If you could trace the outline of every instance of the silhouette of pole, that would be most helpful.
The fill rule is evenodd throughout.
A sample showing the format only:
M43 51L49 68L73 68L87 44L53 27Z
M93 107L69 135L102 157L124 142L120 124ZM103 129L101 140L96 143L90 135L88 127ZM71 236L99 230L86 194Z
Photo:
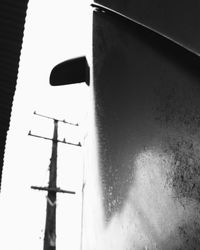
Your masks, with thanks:
M47 197L47 201L46 222L45 229L44 242L44 250L56 250L56 196L57 192L52 189L57 189L57 147L58 141L57 143L58 135L58 121L54 119L54 131L52 143L52 152L49 169L49 183L48 188L50 189L48 192Z
M50 119L54 121L54 128L53 137L52 139L50 138L32 134L30 130L28 134L28 135L42 139L51 140L52 142L52 150L49 168L49 180L48 187L43 187L31 186L31 188L36 190L43 191L47 191L47 195L46 216L45 228L44 241L44 245L43 250L56 250L56 203L57 193L61 193L74 194L76 193L74 191L64 190L58 187L57 186L57 147L58 143L62 143L71 145L72 146L76 146L81 147L81 143L75 143L67 142L64 137L63 141L59 140L58 139L58 122L61 122L66 123L70 125L78 126L78 124L69 123L64 120L60 120L56 119L46 116L34 112L35 115L38 115L42 117Z

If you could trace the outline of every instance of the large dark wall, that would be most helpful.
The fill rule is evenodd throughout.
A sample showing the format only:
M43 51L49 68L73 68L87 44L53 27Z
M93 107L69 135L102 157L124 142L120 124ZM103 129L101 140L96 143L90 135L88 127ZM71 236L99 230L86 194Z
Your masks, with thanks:
M159 32L173 40L194 51L198 54L200 53L200 17L199 13L200 9L200 2L197 0L152 0L154 1L145 0L95 0L96 3L103 5L124 15L131 19Z
M24 27L26 13L28 0L1 0L0 3L0 184L1 182L2 172L4 155L4 151L7 133L9 126L10 117L12 105L16 84L18 70L19 60L22 42Z
M119 223L115 224L114 232L121 230L120 237L115 233L109 238L110 242L114 241L119 243L115 249L167 249L172 250L199 249L200 243L200 132L200 61L199 57L161 36L141 26L109 12L100 11L94 12L94 38L93 43L94 49L93 53L94 63L94 85L95 105L100 165L100 182L103 195L102 200L104 205L105 225L105 232L119 218ZM136 246L141 239L146 243L140 248ZM127 242L120 248L122 234ZM135 239L139 233L140 240ZM137 230L133 229L133 225L136 225Z

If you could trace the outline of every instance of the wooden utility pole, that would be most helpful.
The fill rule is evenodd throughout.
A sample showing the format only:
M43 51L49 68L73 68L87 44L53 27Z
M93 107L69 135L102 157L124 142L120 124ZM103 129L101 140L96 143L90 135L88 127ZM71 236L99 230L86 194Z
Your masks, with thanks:
M47 205L46 224L45 228L44 245L44 250L55 250L56 248L56 199L57 179L57 153L58 125L58 121L54 119L54 131L52 145L52 153L50 163L49 172L50 170L49 179L49 189L55 190L56 191L52 191L48 190L47 201Z
M64 138L63 141L58 140L58 122L63 122L71 125L78 126L78 124L69 123L64 120L60 120L49 117L48 116L40 115L35 112L33 114L37 115L50 119L54 120L54 128L53 137L52 139L45 137L34 135L30 132L29 133L30 136L32 136L44 139L52 140L52 150L49 169L49 182L48 187L41 187L31 186L31 188L48 192L47 197L46 219L45 229L44 240L44 250L56 250L56 197L58 192L63 193L75 194L75 192L71 191L63 190L57 187L57 146L58 142L69 144L75 146L81 146L81 144L80 143L76 144L67 142Z

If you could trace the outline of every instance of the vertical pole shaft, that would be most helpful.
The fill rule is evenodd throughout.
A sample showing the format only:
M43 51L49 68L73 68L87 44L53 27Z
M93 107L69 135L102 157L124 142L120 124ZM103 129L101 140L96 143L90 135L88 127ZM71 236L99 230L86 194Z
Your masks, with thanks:
M82 199L81 203L82 201L81 208L81 231L80 246L80 250L84 249L83 248L83 218L84 204L84 191L85 183L83 183L82 188Z
M48 191L47 200L46 221L45 229L44 242L44 250L56 250L56 191ZM54 119L54 130L52 146L52 153L50 163L49 172L50 170L49 177L49 188L56 189L57 187L57 149L58 129L58 121Z

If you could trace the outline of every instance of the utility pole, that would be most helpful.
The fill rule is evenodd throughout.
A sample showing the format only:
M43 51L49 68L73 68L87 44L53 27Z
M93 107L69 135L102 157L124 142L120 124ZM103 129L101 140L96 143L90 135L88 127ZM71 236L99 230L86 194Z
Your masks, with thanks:
M31 186L32 189L47 191L47 198L46 219L45 228L44 241L44 245L43 250L56 250L56 197L58 192L61 193L75 194L75 192L73 191L69 191L60 189L57 185L57 146L58 142L67 144L75 146L81 146L80 142L77 144L72 143L68 142L64 139L62 141L58 139L58 122L62 122L71 125L78 126L78 124L69 123L64 120L60 120L39 114L35 112L33 113L36 115L38 115L45 118L53 120L54 124L54 128L53 137L52 139L45 137L34 135L33 135L30 130L28 135L33 136L39 138L50 140L52 141L52 150L49 168L49 182L48 187L41 187Z

